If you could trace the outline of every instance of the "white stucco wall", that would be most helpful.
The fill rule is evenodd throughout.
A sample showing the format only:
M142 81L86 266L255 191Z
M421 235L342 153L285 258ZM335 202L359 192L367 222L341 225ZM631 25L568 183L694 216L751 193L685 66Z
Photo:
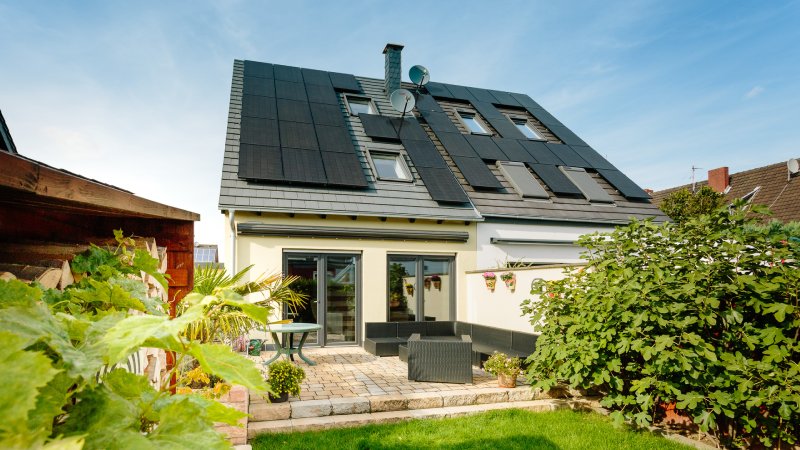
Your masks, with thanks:
M329 217L325 219L309 216L291 218L286 215L258 215L236 212L235 222L260 222L276 225L342 227L366 228L373 227L386 229L469 232L468 242L380 240L323 238L299 238L268 236L236 236L236 267L240 269L250 264L256 264L251 274L282 272L283 251L334 252L347 252L361 255L362 321L360 325L363 336L363 322L387 321L387 254L454 256L456 320L466 320L467 303L465 271L475 269L475 223L454 222L438 224L434 221L418 220L414 223L399 219L390 219L385 222L369 218L351 219L347 217ZM440 291L432 287L424 292L428 300L447 294L447 280L443 280L443 286ZM228 235L226 253L230 256L230 235Z
M467 299L468 310L466 314L468 322L524 332L532 332L532 327L527 317L522 316L520 305L525 299L536 298L530 294L531 282L535 279L555 280L564 278L565 266L544 266L544 267L509 270L496 268L489 268L479 271L470 272L466 274ZM511 272L516 274L517 281L515 291L510 290L499 277L505 272ZM493 271L497 277L495 290L491 291L487 286L482 275L484 271Z
M506 261L521 261L543 263L573 263L580 262L581 247L566 245L523 244L491 244L491 238L507 239L575 241L580 235L597 232L612 232L614 227L602 226L568 225L564 223L555 225L530 223L521 224L492 221L477 223L477 261L478 267L502 267Z

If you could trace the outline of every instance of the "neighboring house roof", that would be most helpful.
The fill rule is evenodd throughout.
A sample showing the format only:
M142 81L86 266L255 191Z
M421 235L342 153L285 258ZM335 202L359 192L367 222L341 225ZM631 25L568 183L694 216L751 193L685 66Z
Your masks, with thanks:
M384 91L384 80L263 63L237 60L234 65L228 128L219 205L220 209L463 220L481 220L485 217L607 223L624 223L631 217L666 219L649 200L650 196L529 97L521 94L436 83L430 83L417 91L415 109L403 119L391 106ZM377 180L369 152L399 152L413 175L413 183ZM349 114L347 96L370 97L379 114ZM470 116L489 132L483 135L470 133L461 117ZM532 141L520 132L524 123L542 138ZM536 191L531 198L521 196L520 185ZM517 166L498 164L503 161L518 162ZM401 86L415 91L409 83Z
M750 201L755 204L766 205L774 213L773 218L783 222L800 221L800 174L790 174L786 162L781 162L732 174L725 178L723 185L715 186L713 182L711 187L720 192L724 192L726 187L731 187L725 194L726 200L730 202L738 198L742 198L751 193ZM688 184L671 188L652 193L653 202L658 205L669 195L677 190L684 189L692 190L692 184ZM710 184L707 179L696 183L696 188ZM708 172L713 175L723 169L727 172L727 168L719 168Z
M4 151L9 153L16 154L17 152L14 143L7 125L1 111L0 112L0 151Z

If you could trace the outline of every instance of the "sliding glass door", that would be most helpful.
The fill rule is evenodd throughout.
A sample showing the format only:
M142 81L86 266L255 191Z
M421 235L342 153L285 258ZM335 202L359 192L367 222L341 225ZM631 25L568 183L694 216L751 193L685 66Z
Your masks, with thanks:
M296 322L317 323L322 326L321 330L310 334L306 342L310 344L328 345L337 344L353 344L357 342L357 327L360 304L359 272L360 256L354 254L284 253L284 274L301 277L291 285L295 291L308 297L306 302L294 311L286 310L283 316Z
M420 321L453 320L455 313L454 280L452 275L453 257L394 255L389 255L387 264L388 278L387 298L388 304L388 313L387 320L392 321Z

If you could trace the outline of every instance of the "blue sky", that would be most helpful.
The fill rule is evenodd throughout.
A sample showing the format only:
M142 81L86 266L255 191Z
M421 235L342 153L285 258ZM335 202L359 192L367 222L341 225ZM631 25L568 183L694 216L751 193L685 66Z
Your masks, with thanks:
M404 69L419 63L431 69L432 80L527 93L642 186L658 189L690 182L692 165L699 167L698 179L704 179L706 170L726 165L734 172L800 157L800 2L651 1L621 2L468 1L404 2L373 1L187 2L0 2L4 31L0 46L0 105L21 154L131 190L141 196L200 213L204 219L196 226L197 241L221 244L223 224L217 205L233 59L249 59L377 77L383 77L382 49L387 42L402 43Z

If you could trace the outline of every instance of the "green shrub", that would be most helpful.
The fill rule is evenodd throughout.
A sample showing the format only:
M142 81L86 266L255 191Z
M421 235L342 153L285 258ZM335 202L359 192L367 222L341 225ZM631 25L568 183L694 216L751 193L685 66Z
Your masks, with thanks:
M548 388L562 381L574 387L595 388L604 394L603 405L613 409L616 421L628 419L643 427L659 417L659 405L676 402L676 409L690 416L701 429L716 435L727 446L794 444L800 440L800 304L800 244L784 234L753 225L747 214L763 211L755 207L746 214L739 203L731 212L724 208L680 224L670 223L659 225L635 220L607 235L592 235L581 238L579 243L586 248L587 269L568 272L563 280L534 282L531 293L540 298L523 302L523 313L529 315L534 328L542 332L535 352L529 359L528 377L536 387Z
M301 391L300 384L305 377L305 371L300 367L287 360L280 360L269 365L268 373L268 382L273 392L277 395L287 393L293 396L299 396Z

